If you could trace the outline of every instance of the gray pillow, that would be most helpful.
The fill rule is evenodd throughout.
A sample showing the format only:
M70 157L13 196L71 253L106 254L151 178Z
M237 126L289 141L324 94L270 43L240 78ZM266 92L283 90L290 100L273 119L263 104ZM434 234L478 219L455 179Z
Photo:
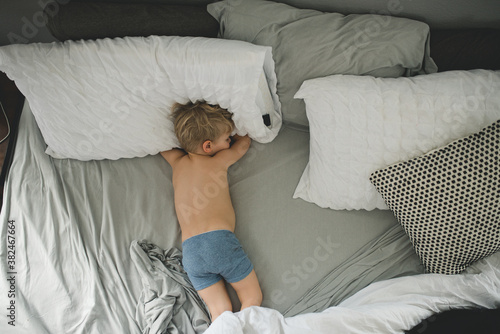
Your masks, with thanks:
M220 27L219 34L221 38L242 40L272 47L278 79L278 90L285 122L308 126L304 102L293 98L304 80L335 74L371 75L382 77L391 77L436 72L437 68L429 54L429 27L424 23L404 18L389 16L366 14L360 15L352 14L347 16L337 13L326 13L314 10L298 9L285 4L259 0L248 1L228 0L207 5L207 11L218 20Z

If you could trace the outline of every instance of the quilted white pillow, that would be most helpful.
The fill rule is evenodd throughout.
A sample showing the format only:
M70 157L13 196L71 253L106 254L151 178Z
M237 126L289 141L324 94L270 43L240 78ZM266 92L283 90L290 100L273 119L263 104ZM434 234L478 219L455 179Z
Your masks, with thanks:
M471 71L452 71L418 76L410 78L375 78L368 76L337 75L305 81L295 97L305 99L307 116L310 123L310 153L309 162L294 193L294 198L301 198L325 208L340 209L387 209L385 202L369 180L370 174L376 170L398 162L407 160L476 132L500 117L500 71L475 70Z
M276 78L270 48L254 45L246 42L194 37L151 36L53 43L4 46L0 48L0 68L14 81L29 103L47 145L47 153L57 158L72 158L82 160L128 158L154 154L178 146L171 121L168 117L172 105L176 102L185 103L189 101L204 100L212 104L218 104L232 112L237 134L249 134L255 141L268 142L274 139L281 125L281 112L276 90ZM270 114L271 126L266 126L263 121L262 114Z

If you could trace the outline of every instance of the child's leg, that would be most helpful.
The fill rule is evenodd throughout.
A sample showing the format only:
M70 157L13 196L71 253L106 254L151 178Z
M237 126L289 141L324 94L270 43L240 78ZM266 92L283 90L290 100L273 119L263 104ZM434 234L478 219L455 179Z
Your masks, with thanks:
M200 296L208 306L211 316L212 322L221 314L225 311L232 311L232 305L228 294L225 285L224 280L221 280L216 283L204 289L197 291Z
M262 294L255 270L253 270L248 276L241 280L237 282L230 284L235 290L241 303L241 310L250 306L260 306L262 302Z

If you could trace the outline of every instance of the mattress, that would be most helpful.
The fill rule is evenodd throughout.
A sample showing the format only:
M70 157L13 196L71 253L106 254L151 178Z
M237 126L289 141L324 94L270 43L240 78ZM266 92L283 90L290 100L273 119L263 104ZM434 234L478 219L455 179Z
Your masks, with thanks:
M2 222L0 259L3 274L11 275L15 281L15 294L7 301L15 304L16 330L41 333L66 333L141 332L136 315L143 287L137 266L131 258L131 245L137 241L147 241L165 250L174 249L181 250L180 233L174 210L171 168L160 155L140 158L83 162L69 159L54 159L44 153L46 145L26 102L21 118L15 154L6 184L1 218ZM268 144L253 143L245 156L229 169L230 190L237 220L235 232L253 263L263 291L263 307L276 310L286 316L324 310L343 301L374 281L423 273L423 269L406 236L390 211L338 211L320 208L314 204L292 198L294 189L307 162L309 152L308 133L285 126L274 141ZM229 289L235 309L239 307L235 293ZM0 289L8 290L8 280L2 279ZM10 254L12 267L5 267ZM8 243L15 252L6 252Z

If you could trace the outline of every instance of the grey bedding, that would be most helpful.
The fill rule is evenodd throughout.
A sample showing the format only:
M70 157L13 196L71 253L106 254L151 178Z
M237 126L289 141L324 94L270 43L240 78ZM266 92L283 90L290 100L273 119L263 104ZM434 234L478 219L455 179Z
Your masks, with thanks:
M131 242L130 253L132 260L141 278L143 289L137 304L136 318L143 333L148 334L160 333L183 334L203 333L209 327L210 321L209 311L189 281L188 277L182 266L182 253L176 248L164 250L155 245L143 240Z
M44 153L45 145L28 106L24 107L15 155L6 186L2 214L2 239L6 238L7 219L16 223L17 317L16 329L39 333L95 333L114 332L139 333L142 329L135 313L140 306L143 281L128 251L134 240L146 240L164 249L181 248L180 233L175 216L170 166L159 156L111 161L88 162L52 159ZM422 269L406 237L390 211L338 211L323 209L299 199L292 199L292 194L308 159L308 133L285 126L276 139L270 144L253 143L248 153L229 170L230 189L237 220L236 233L254 265L264 293L263 306L275 309L287 315L320 310L338 303L373 281L404 275L421 273ZM5 251L1 249L2 276L6 273ZM231 293L236 309L238 303Z

